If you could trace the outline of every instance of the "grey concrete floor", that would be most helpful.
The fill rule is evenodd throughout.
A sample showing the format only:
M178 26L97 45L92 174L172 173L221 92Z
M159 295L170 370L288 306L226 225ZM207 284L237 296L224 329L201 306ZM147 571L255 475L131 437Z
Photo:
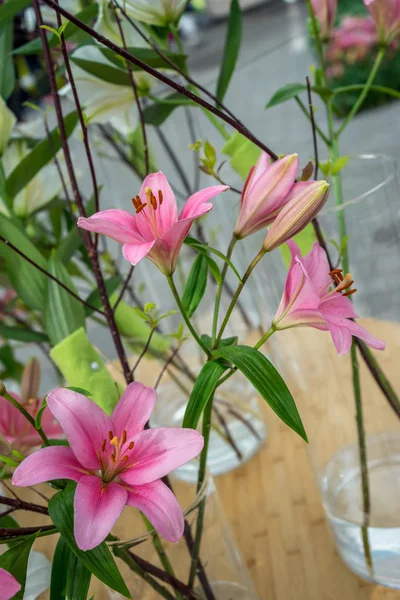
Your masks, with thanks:
M265 111L264 107L276 89L287 83L304 82L315 60L307 39L305 6L300 2L289 4L279 1L271 1L245 13L243 17L243 38L238 65L224 101L257 137L279 154L297 152L303 165L313 156L312 134L309 124L293 100ZM343 137L341 154L388 154L398 158L400 125L398 101L358 115ZM194 48L187 47L190 71L194 78L214 91L224 45L226 21L211 22L203 31L201 44ZM266 322L279 301L285 274L279 255L264 268L260 268L258 276L243 298L255 325ZM130 199L138 192L140 183L130 170L113 158L96 157L97 178L104 185L101 195L102 208L116 207L130 209ZM393 177L377 198L373 198L368 211L374 210L374 202L380 202L380 210L376 217L385 221L381 229L381 240L386 241L387 219L396 230L391 264L383 257L378 267L388 270L388 278L397 286L399 259L398 227L399 222L397 181ZM238 196L229 192L215 201L215 208L205 219L204 226L212 235L212 244L222 250L226 248L237 216ZM163 126L163 131L178 157L192 186L196 178L193 157L187 146L191 142L184 109L178 108ZM144 282L143 301L157 301L163 310L173 309L174 303L161 274L149 261L142 261L135 273L135 283ZM387 165L372 161L369 167L354 177L348 176L346 186L346 199L354 198L387 177ZM191 108L197 139L209 139L217 149L220 160L227 158L220 154L224 141L199 108ZM179 177L153 130L149 128L149 135L158 168L164 171L176 188L183 189ZM242 272L258 250L263 237L261 232L242 243L233 256ZM94 342L110 359L116 355L108 332L96 326L89 326L89 332ZM83 173L80 182L82 190L88 197L92 193L81 142L74 140L74 161ZM222 171L224 181L239 188L243 181L227 164ZM324 110L315 97L316 117L321 127L325 127ZM199 179L201 187L215 184L213 180L201 173ZM115 256L120 256L120 246L111 242L110 249ZM326 156L326 151L320 144L320 156ZM356 226L360 217L359 213L352 221ZM121 265L126 271L129 266L122 261ZM50 367L45 371L50 379ZM209 298L203 305L209 306ZM360 238L359 245L366 242ZM234 277L229 282L235 284Z

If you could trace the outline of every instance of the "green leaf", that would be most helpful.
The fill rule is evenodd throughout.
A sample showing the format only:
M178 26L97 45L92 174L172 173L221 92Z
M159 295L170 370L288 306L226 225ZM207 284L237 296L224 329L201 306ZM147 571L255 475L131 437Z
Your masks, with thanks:
M111 64L102 63L85 59L71 55L70 60L75 64L87 72L103 81L116 85L127 86L131 86L131 82L129 74L126 69L122 69L122 64L119 68Z
M338 159L334 161L331 167L331 175L333 176L342 170L347 164L350 158L350 156L343 156L338 158Z
M93 396L93 394L87 390L83 388L74 386L66 386L67 389L71 390L84 395L85 396L89 397Z
M70 483L65 489L52 497L49 503L49 514L53 522L72 551L88 570L109 587L126 597L132 598L125 583L119 572L116 564L107 546L104 542L92 550L86 551L81 551L76 544L73 531L74 527L74 498L76 483Z
M222 102L228 88L238 58L242 34L242 27L241 12L238 0L231 0L229 20L222 61L217 86L216 96L218 100Z
M210 272L214 278L217 284L220 285L222 281L220 270L216 262L210 257L205 254L203 254L207 261Z
M46 397L43 401L41 406L36 416L35 421L35 427L36 429L40 429L41 428L41 424L43 413L47 406L47 395Z
M192 237L188 236L183 243L190 246L202 253L206 253L210 252L218 256L222 260L227 263L229 267L233 270L240 283L242 281L239 273L234 265L224 254L217 250L205 244L202 244Z
M61 36L64 32L69 23L69 21L65 20L58 29L57 31L59 36L60 36L61 39Z
M156 102L144 109L143 114L144 121L146 124L158 126L162 124L177 107L185 105L193 105L194 103L188 98L178 93L173 93L163 100L160 99Z
M224 358L236 366L244 375L259 393L281 420L302 437L307 442L307 436L293 398L283 379L269 360L260 352L254 348L242 345L236 346L228 346L219 348L213 352L213 356Z
M116 291L122 282L122 277L118 275L119 276L113 276L105 281L105 286L109 297ZM99 290L95 289L86 299L87 303L99 309L103 306ZM93 312L93 309L89 308L88 306L84 306L84 312L86 317L90 316Z
M207 283L208 267L208 263L206 258L203 254L199 253L194 261L189 274L182 297L182 303L185 310L189 317L189 318L193 315L200 303L205 293Z
M4 243L0 243L0 255L4 258L6 270L9 278L18 295L28 307L35 309L43 310L44 301L47 282L46 276L22 257ZM0 214L0 234L15 246L43 269L47 270L47 261L22 231L14 225L12 221L4 215Z
M81 327L85 326L85 313L82 304L53 280L48 279L44 315L46 331L53 346L57 344ZM53 255L50 259L48 269L51 274L76 293L74 285L71 278L64 265Z
M63 537L60 537L54 553L52 566L50 596L50 600L86 600L89 588L91 577L91 573L84 565L81 561L72 551Z
M144 62L149 66L157 69L161 68L172 69L173 67L153 50L149 48L133 47L128 47L127 49L129 53ZM169 51L163 51L163 54L168 58L181 70L185 69L186 65L186 55L174 53ZM114 51L107 48L101 48L103 55L121 69L121 65L125 67L125 60L114 52ZM132 70L136 71L142 69L130 62Z
M57 126L50 134L51 144L47 138L37 143L31 151L21 160L8 177L6 183L6 189L9 196L13 198L25 187L42 168L53 159L54 155L61 147L61 140L58 128ZM75 111L68 114L64 119L64 123L67 137L73 132L78 120L78 113Z
M12 340L26 342L47 342L50 340L46 334L39 331L36 331L22 327L17 327L2 325L0 325L0 336Z
M212 397L218 382L221 376L228 368L222 361L214 360L204 364L195 382L186 408L182 426L186 428L191 428L195 429L206 406Z
M15 85L15 72L11 53L13 46L13 22L9 21L1 25L0 30L0 54L1 58L0 63L0 95L5 101L10 96L14 89ZM15 0L13 2L9 2L0 7L3 9L14 3Z
M267 104L265 108L267 109L273 106L277 105L295 97L296 96L307 89L307 86L304 84L293 83L295 84L288 84L282 87L275 92Z
M9 21L12 21L16 15L31 3L31 0L9 0L0 7L0 25Z
M12 547L0 556L0 567L13 575L16 580L20 583L21 589L13 598L13 600L23 600L26 581L27 569L29 555L33 544L36 538L36 535L32 535L19 542L13 544Z
M40 25L40 28L48 31L54 34L60 39L60 37L58 31L52 27L47 25Z
M232 337L222 338L220 341L218 347L233 345L236 345L238 341L238 336L230 336ZM212 339L209 335L205 334L203 334L199 337L201 337L201 341L208 347L206 348L212 349Z
M42 46L40 38L37 38L14 50L13 54L21 54L25 56L27 55L38 54L42 52ZM76 17L83 22L87 23L97 17L98 10L98 3L95 2L76 14ZM78 27L70 22L68 22L64 31L63 30L65 41L79 31ZM55 35L50 36L48 41L51 49L55 47L59 44L59 38ZM26 4L30 4L31 0L27 0ZM13 0L14 3L17 0Z

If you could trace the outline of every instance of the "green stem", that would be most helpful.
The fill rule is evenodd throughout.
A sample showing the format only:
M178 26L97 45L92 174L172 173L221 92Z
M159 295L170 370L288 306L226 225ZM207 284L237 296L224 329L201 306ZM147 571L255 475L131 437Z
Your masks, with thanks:
M188 328L192 335L195 340L205 353L208 356L210 356L210 351L201 340L199 336L196 331L192 325L188 316L184 308L177 289L173 280L172 274L166 277L178 307L185 322Z
M361 531L366 562L370 572L372 575L373 569L372 560L368 532L370 512L371 507L370 500L369 479L367 457L366 438L364 426L363 410L358 360L356 352L356 347L353 341L351 348L351 356L354 394L356 413L356 419L359 447L359 453L361 472L361 484L363 504L363 522Z
M217 348L218 345L234 308L243 288L257 264L262 259L266 252L263 247L259 252L250 264L246 272L238 286L235 292L222 324L218 335L215 344Z
M295 96L295 100L305 116L306 116L309 121L311 122L311 118L309 112L306 107L302 100L297 96ZM315 129L321 138L328 147L330 146L330 141L328 138L316 123L315 125Z
M348 114L340 127L337 132L336 137L338 138L356 114L364 101L372 85L382 61L384 57L386 51L386 47L381 47L378 53L368 78L357 100L354 104L351 110Z
M398 99L400 98L400 92L397 90L383 86L379 85L371 85L370 90L383 93ZM366 84L353 84L351 85L338 87L332 90L333 94L336 95L353 91L362 90Z
M218 285L215 302L213 319L212 332L212 346L213 348L216 340L217 333L218 319L221 300L224 283L227 272L228 267L228 263L224 262L223 268L221 274L221 281L219 285ZM226 255L229 260L232 255L237 239L236 237L232 237Z
M200 455L200 461L198 474L197 493L199 492L205 480L207 460L211 427L211 423L213 404L213 396L209 401L203 413L203 419L202 432L204 439L204 444L203 449ZM192 589L193 587L196 575L200 551L201 540L203 531L205 511L205 504L207 495L205 495L200 502L198 509L198 514L196 531L189 577L188 583L188 587Z
M271 325L271 326L269 329L254 346L255 349L259 349L271 336L275 333L276 329L274 325Z
M3 389L0 389L0 394L11 404L23 415L39 434L43 441L46 446L50 446L49 440L41 427L37 429L36 425L35 420L25 408L14 398L8 393L3 383L1 381L0 383L3 387Z

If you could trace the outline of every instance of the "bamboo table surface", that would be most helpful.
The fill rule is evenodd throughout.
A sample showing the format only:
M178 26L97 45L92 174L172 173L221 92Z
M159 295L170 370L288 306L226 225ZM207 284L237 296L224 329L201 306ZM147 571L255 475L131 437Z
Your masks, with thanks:
M360 579L347 569L338 554L324 514L320 494L310 467L306 444L274 415L264 402L261 407L268 427L268 437L262 450L248 462L236 470L216 478L217 487L234 536L258 592L260 600L400 600L400 592L371 584ZM307 348L315 344L320 357L326 350L335 362L333 346L329 334L307 330L298 330L298 335L307 336ZM384 366L389 376L393 375L399 384L398 361L389 344L388 350L382 354ZM343 380L336 370L331 379L325 383L330 386L331 397L340 399L334 388L342 390ZM392 338L398 344L399 331L390 324L385 324L384 339ZM298 404L304 394L304 386L298 386L295 379L289 386ZM42 538L37 545L38 549L49 550L50 538ZM139 379L145 383L151 384L151 380L145 381L149 370L145 365ZM387 409L382 410L380 397L375 414L381 416ZM309 356L304 368L311 370L313 363ZM344 357L340 359L344 369L348 369L348 360ZM20 521L27 525L26 514ZM391 419L393 414L389 410L387 418ZM154 367L149 372L154 379ZM104 596L96 594L96 600ZM304 373L304 377L315 374ZM28 523L33 524L31 516Z

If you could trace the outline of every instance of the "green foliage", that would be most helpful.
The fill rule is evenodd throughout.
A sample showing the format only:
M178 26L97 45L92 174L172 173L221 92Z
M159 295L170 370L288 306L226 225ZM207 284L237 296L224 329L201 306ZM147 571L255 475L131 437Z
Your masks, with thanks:
M83 306L80 302L53 280L47 279L47 294L46 294L44 315L46 331L53 346L60 342L81 327L85 326L85 314ZM53 255L49 260L48 271L55 277L70 289L76 293L76 291L72 280L64 265Z
M113 276L106 280L105 281L105 285L108 296L111 296L118 288L122 282L122 277L118 275L117 276ZM85 301L92 306L101 309L103 306L101 296L99 291L97 288L89 294ZM87 306L84 306L84 312L86 317L90 316L94 312L93 309Z
M15 86L15 73L11 53L13 45L13 21L8 21L0 24L0 58L1 56L0 65L0 96L5 100L10 96ZM13 2L8 2L0 7L2 9L6 9L18 0L13 0Z
M0 26L13 20L16 15L30 4L32 0L7 0L0 8Z
M158 69L162 68L173 69L173 67L162 57L152 49L139 47L128 47L126 50L136 58L142 61L152 68ZM163 50L163 54L174 63L179 70L184 70L186 66L186 55L174 53L169 51ZM118 55L113 50L106 48L101 48L103 55L117 66L121 68L121 64L125 68L126 60ZM133 71L141 70L141 68L131 63L130 64Z
M0 556L0 567L13 575L16 580L21 584L21 590L13 598L13 600L23 600L26 581L27 569L29 555L33 544L36 538L36 535L32 535L19 542L13 543L12 547Z
M299 414L293 398L283 379L269 360L260 352L254 348L242 345L231 345L217 348L213 353L214 356L225 359L237 367L250 382L281 420L302 437L307 442L307 437Z
M205 293L207 283L208 267L207 257L203 253L199 253L192 264L182 297L182 304L189 318L192 316L198 307Z
M216 96L218 100L222 102L228 88L232 76L234 72L239 53L242 34L242 25L241 12L238 0L231 0L230 13L228 22L228 26L223 55L217 86Z
M186 428L196 428L203 412L208 403L212 398L219 379L226 370L228 368L224 362L219 360L214 360L205 363L202 368L195 382L186 408L182 426Z
M7 273L12 285L19 296L27 306L34 309L43 310L47 281L46 276L22 257L4 243L0 243L0 254L4 260ZM47 270L47 262L39 251L23 231L16 226L11 220L0 213L0 234L15 246L43 269Z
M64 540L75 555L88 570L109 587L126 597L131 599L131 596L112 556L107 546L104 542L92 550L86 551L80 550L76 544L73 530L74 516L74 509L73 507L76 484L71 482L65 489L52 497L49 503L49 514Z
M86 600L89 588L91 577L91 573L77 556L73 552L63 537L60 537L54 553L52 566L50 596L50 600Z
M201 244L197 239L187 236L184 242L185 244L190 246L196 249L199 253L204 254L212 253L219 257L222 260L227 263L229 267L233 270L239 281L241 283L241 278L239 273L233 263L221 252L205 244Z
M188 98L176 92L168 96L164 99L157 98L157 101L144 109L143 114L144 122L147 124L157 126L161 125L170 115L178 107L186 105L194 105L194 103Z
M2 325L0 325L0 335L6 339L17 341L26 342L48 342L49 340L48 336L44 333L30 329L22 327L17 327Z

